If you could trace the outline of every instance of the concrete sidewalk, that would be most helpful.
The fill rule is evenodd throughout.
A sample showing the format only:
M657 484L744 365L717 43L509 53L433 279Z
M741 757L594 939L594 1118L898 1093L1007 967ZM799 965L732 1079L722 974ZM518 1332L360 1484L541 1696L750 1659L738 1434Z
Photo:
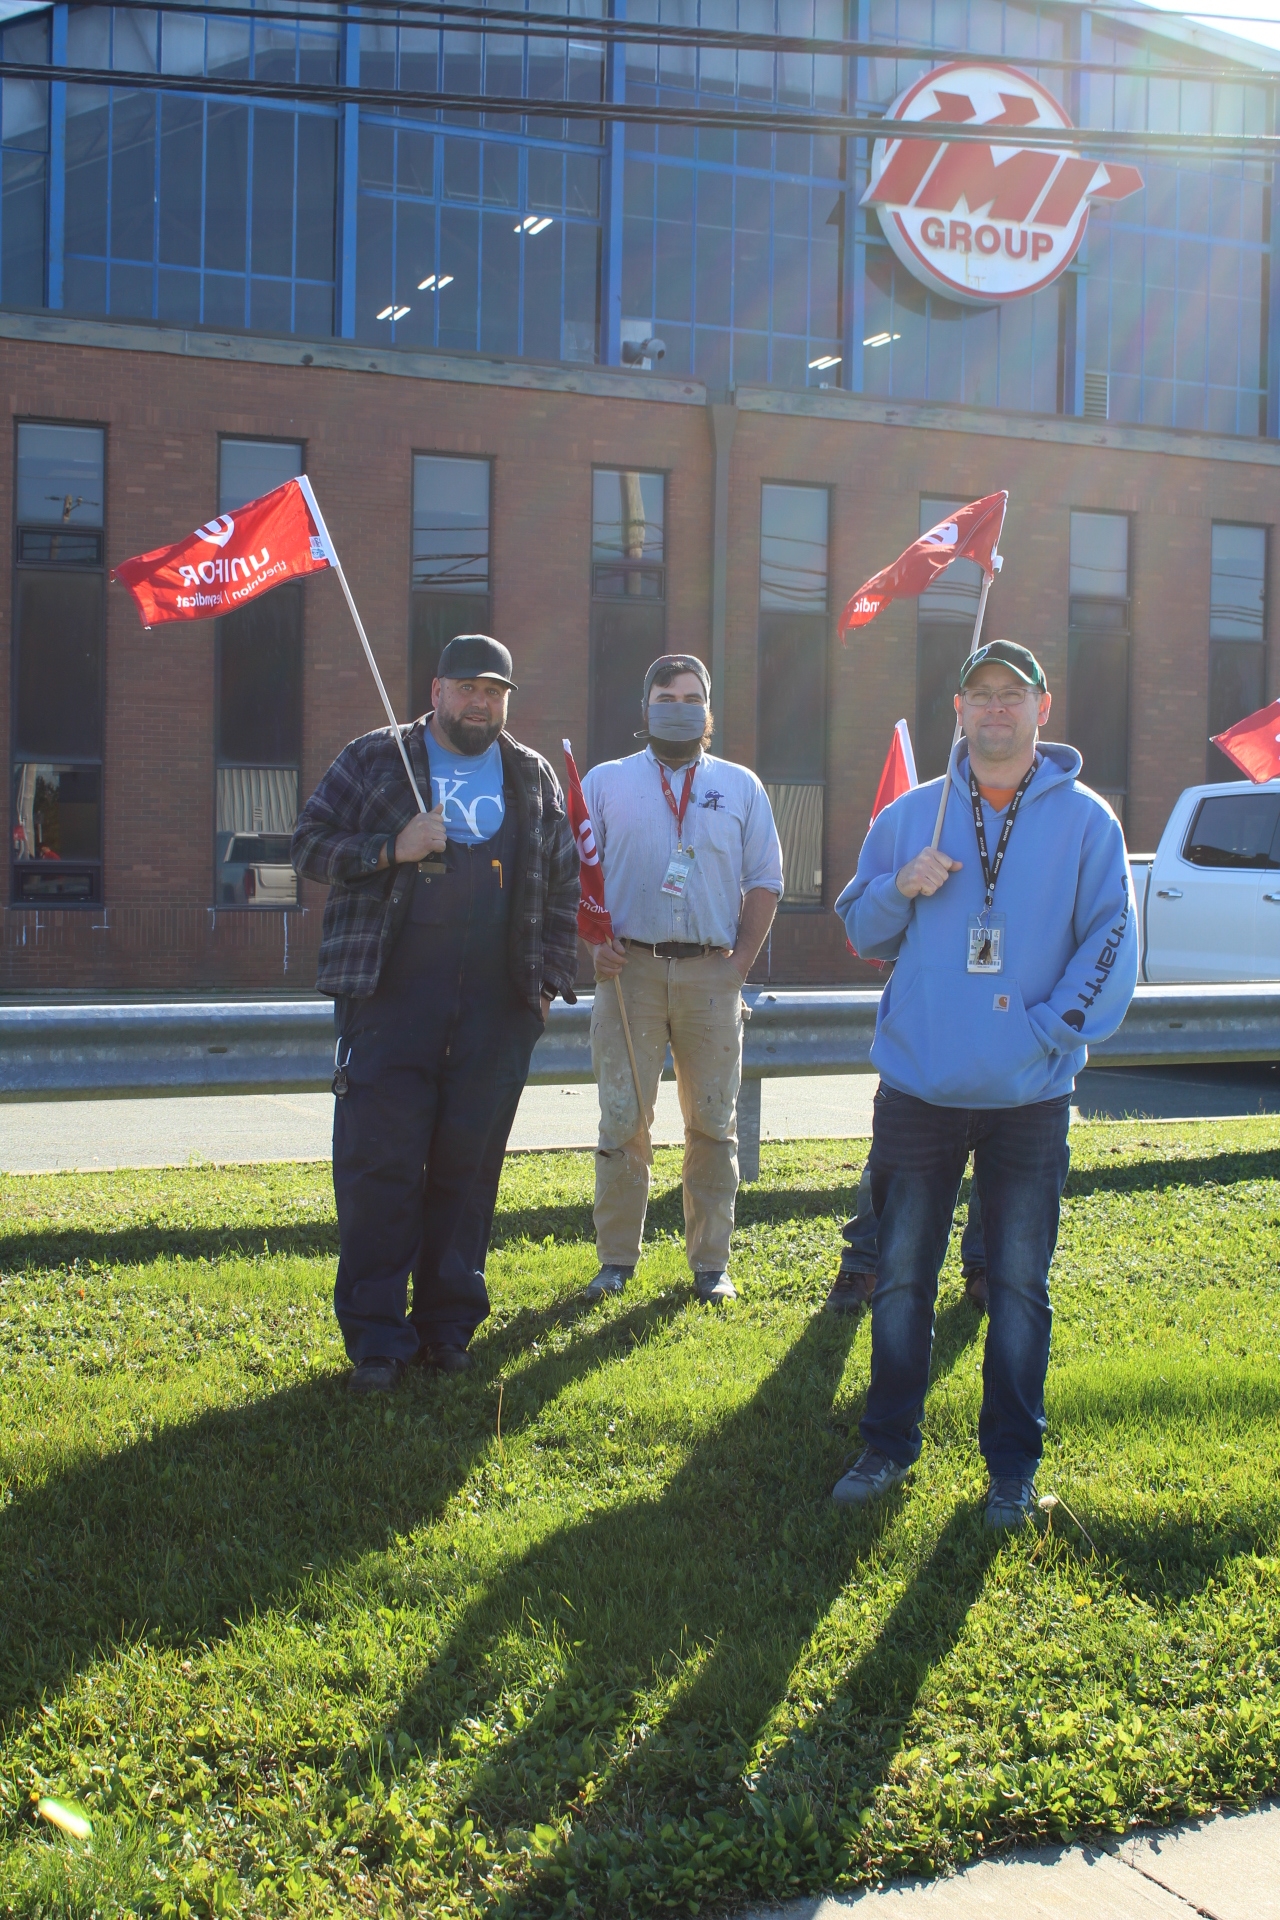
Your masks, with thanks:
M781 1909L758 1910L743 1920L841 1920L851 1913L859 1920L1194 1920L1280 1920L1280 1804L1245 1815L1233 1814L1097 1846L1026 1851L979 1863L943 1880L907 1881L853 1895L794 1902Z

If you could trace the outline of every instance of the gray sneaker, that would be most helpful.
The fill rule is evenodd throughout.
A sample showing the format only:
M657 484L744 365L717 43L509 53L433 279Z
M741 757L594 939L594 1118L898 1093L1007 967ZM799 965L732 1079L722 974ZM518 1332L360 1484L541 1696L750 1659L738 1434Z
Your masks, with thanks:
M734 1300L738 1297L735 1289L727 1274L722 1271L701 1271L694 1274L695 1293L700 1302L711 1304L719 1304Z
M1034 1478L993 1476L989 1483L983 1523L985 1528L995 1531L1014 1530L1027 1524L1033 1519L1036 1510L1037 1496Z
M911 1470L910 1466L901 1465L876 1449L867 1447L855 1464L834 1487L832 1497L837 1504L844 1506L862 1506L875 1501L904 1480Z
M597 1303L606 1297L621 1294L627 1281L634 1275L634 1266L603 1264L594 1279L584 1291L584 1297L588 1302Z

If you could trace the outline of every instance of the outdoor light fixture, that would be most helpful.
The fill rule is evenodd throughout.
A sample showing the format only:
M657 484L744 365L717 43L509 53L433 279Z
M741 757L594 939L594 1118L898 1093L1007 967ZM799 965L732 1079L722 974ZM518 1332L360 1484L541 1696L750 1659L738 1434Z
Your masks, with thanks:
M823 355L808 363L810 370L826 370L841 363L841 356Z
M454 276L450 275L439 276L435 290L437 293L453 282Z
M640 341L622 341L621 346L621 358L624 365L638 366L648 364L651 368L665 356L665 343L658 337L650 337Z
M418 290L429 290L435 285L436 279L435 273L428 276L428 277L418 284Z
M389 320L393 322L397 321L404 317L410 310L409 305L398 305L393 302L378 313L375 317L380 321Z
M863 343L864 347L878 347L901 338L901 334L884 331L864 339Z
M529 214L513 229L517 234L524 233L532 237L542 232L553 223L552 217Z

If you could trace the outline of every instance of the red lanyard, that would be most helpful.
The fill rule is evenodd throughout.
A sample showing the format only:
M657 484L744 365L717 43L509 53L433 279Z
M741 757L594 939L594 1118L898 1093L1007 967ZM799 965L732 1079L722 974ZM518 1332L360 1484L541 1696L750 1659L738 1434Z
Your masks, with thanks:
M666 768L659 762L659 769L664 795L677 824L678 845L682 845L682 834L683 822L688 806L696 769L696 763L692 764L686 769L681 799L678 808L667 775Z

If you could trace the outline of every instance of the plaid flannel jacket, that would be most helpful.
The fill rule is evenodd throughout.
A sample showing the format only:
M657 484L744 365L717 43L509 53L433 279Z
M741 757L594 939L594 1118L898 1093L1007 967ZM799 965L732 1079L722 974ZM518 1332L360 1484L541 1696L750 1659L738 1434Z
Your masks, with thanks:
M322 994L367 997L374 993L385 961L408 917L416 867L400 866L378 871L376 862L388 835L398 833L418 811L390 728L383 728L354 740L338 755L301 811L292 837L291 858L297 873L331 886L324 914L316 987ZM578 855L558 782L547 762L503 731L500 746L508 802L516 808L519 853L510 917L509 971L517 994L536 1012L543 992L573 1001L577 961ZM430 793L430 768L423 734L428 715L402 730L420 789Z

